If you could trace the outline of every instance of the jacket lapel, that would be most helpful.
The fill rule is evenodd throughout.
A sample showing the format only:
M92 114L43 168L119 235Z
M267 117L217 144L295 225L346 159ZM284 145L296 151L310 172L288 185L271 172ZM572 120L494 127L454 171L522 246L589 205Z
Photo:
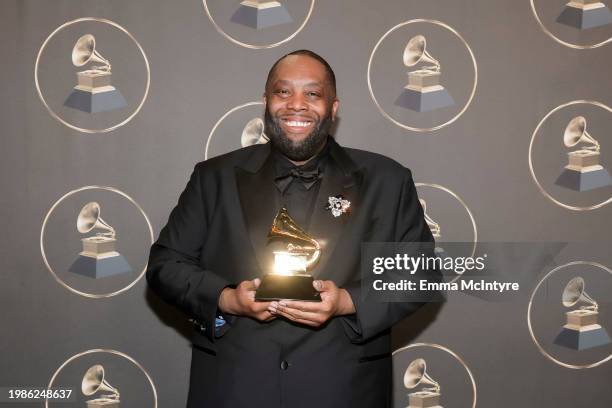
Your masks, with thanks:
M358 198L358 193L362 178L361 172L343 149L330 136L329 143L331 143L328 160L311 219L309 234L321 244L322 252L321 257L317 265L310 273L316 278L321 277L328 279L332 275L326 269L335 248L344 233L349 229L359 207ZM337 217L333 216L330 210L326 209L330 197L339 195L350 202L349 211Z
M260 276L270 272L273 266L273 254L266 248L268 241L267 236L277 209L277 198L276 187L274 183L275 169L269 145L267 144L256 148L253 153L245 163L235 169L236 179L244 222L249 235L250 241L261 271Z

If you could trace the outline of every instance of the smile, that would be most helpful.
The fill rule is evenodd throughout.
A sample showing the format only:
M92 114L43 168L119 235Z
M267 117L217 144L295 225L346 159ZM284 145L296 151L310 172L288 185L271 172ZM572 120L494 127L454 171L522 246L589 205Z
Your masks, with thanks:
M296 117L292 118L290 117L281 119L281 123L282 125L288 133L298 134L302 134L309 133L314 125L314 121L310 120L304 120L304 118L298 118L302 120L300 120Z

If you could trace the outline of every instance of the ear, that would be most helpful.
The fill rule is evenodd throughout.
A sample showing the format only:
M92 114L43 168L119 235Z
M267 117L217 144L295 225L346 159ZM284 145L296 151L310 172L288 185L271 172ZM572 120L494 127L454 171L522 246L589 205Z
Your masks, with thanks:
M262 96L262 100L264 108L266 107L267 103L267 97L265 91Z
M335 98L332 104L332 110L331 114L332 118L332 121L335 121L337 114L337 113L339 106L339 100L336 98Z

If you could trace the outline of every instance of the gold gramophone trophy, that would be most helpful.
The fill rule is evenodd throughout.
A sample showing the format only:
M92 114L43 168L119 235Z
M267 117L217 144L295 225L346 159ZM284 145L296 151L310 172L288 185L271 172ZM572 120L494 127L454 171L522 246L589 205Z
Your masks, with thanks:
M245 147L257 144L264 144L269 141L268 137L264 134L264 124L262 119L257 117L250 120L246 125L243 130L241 137L241 146Z
M404 384L407 389L413 389L420 385L429 385L429 388L423 388L419 391L408 394L409 402L408 408L444 408L440 405L440 385L426 373L426 361L419 357L410 363L404 375Z
M432 57L426 50L426 38L422 35L416 35L409 40L403 52L403 63L407 68L415 67L420 64L433 64L428 66L423 65L420 69L408 72L408 83L396 101L396 105L419 112L430 111L454 105L454 101L449 93L440 83L441 69L439 61Z
M109 61L103 57L96 49L96 42L95 37L91 34L85 34L79 38L73 48L72 55L72 64L77 67L82 67L91 62L95 62L103 64L83 71L77 72L77 79L78 83L73 90L64 103L65 106L90 113L94 113L113 110L127 106L126 101L122 94L115 87L111 85L111 65Z
M110 395L102 395L101 397L86 401L87 408L119 408L120 404L120 395L119 391L108 383L105 378L105 371L102 365L97 364L89 368L86 372L82 380L82 393L86 396L91 396L98 392L110 392Z
M125 257L115 250L116 238L116 233L113 227L104 221L100 216L101 211L100 206L97 202L88 202L81 210L77 218L77 229L81 234L85 234L95 230L102 230L105 232L98 232L94 235L81 239L82 243L82 250L77 258L70 267L68 271L75 273L97 279L120 274L132 272L132 270Z
M612 23L612 14L606 4L598 0L572 0L566 4L563 10L557 19L557 22L566 25L582 30L596 27L600 27Z
M321 249L319 243L308 235L289 215L287 209L282 207L275 217L268 235L268 239L280 239L289 241L286 251L274 251L274 271L264 276L259 287L256 292L256 300L264 301L286 299L293 300L320 301L319 293L313 287L314 277L306 272L315 266L321 255Z
M261 29L284 24L289 23L293 21L286 7L281 2L277 1L243 0L231 19L232 22L247 26L258 30Z
M566 322L561 331L554 340L555 344L576 350L583 350L603 345L610 344L610 337L606 331L598 322L598 303L588 295L585 290L585 283L583 277L575 277L568 282L562 294L562 302L564 306L568 308L576 306L580 302L587 303L587 306L581 306L577 309L566 312Z
M577 191L585 191L612 185L612 179L606 169L599 164L600 156L600 144L586 130L586 119L580 115L572 119L566 127L563 138L564 144L567 148L575 147L581 143L585 144L577 150L568 152L568 163L561 174L554 183L558 185Z

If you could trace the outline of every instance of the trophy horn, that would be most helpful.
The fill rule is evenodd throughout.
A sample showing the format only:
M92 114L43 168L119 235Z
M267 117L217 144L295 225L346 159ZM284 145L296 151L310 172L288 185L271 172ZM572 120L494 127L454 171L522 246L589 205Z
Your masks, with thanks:
M241 146L245 147L257 144L264 144L268 142L269 138L265 135L264 130L264 124L262 119L258 117L250 120L246 125L243 130L241 137Z
M96 44L95 37L91 34L85 34L78 39L75 44L72 51L72 62L75 66L79 67L83 66L92 61L104 64L104 66L94 68L99 68L109 72L111 71L111 66L110 62L99 54L96 50Z
M570 121L566 127L563 140L566 147L572 147L580 143L587 143L591 145L584 147L584 149L598 151L600 150L600 145L586 130L586 119L582 116L577 116Z
M422 35L419 34L411 38L408 42L404 50L403 59L404 64L408 67L414 66L420 62L429 63L433 64L433 67L427 67L424 69L432 69L438 73L440 70L440 63L427 52L426 47L426 38Z
M581 301L589 304L589 306L582 306L581 309L589 309L594 311L598 311L598 305L596 301L585 291L585 283L583 277L575 277L568 282L564 289L562 296L562 302L565 307L570 307L574 306Z
M289 238L312 245L310 246L300 246L289 244L288 251L307 251L311 252L309 257L306 262L306 268L308 269L313 267L318 261L321 255L321 251L320 244L306 233L291 217L285 207L282 207L278 212L274 219L270 230L268 234L268 239L273 238Z
M407 389L412 389L420 385L429 385L433 387L425 389L423 389L427 391L439 393L440 391L440 385L434 380L426 373L426 362L423 358L419 358L412 361L409 365L404 375L404 384Z
M95 229L101 229L107 231L107 232L96 234L114 238L116 233L113 227L111 226L100 217L100 205L96 202L90 202L83 206L77 218L77 230L81 233L85 234Z
M91 366L86 372L82 380L82 393L86 396L90 396L99 391L112 393L106 398L119 399L120 394L118 390L107 382L105 378L105 371L103 366L99 364Z
M426 201L423 199L419 198L419 201L423 209L424 214L424 218L432 234L435 238L440 238L441 234L441 229L438 223L433 220L427 213L427 209L426 211L427 206Z

